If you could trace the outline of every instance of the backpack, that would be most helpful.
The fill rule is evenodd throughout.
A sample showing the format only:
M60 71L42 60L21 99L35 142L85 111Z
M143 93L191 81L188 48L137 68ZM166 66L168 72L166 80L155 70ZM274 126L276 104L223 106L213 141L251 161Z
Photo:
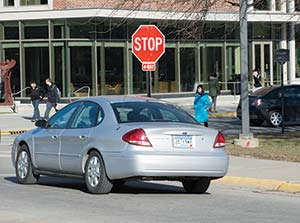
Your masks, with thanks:
M56 89L57 92L56 92L58 99L59 102L61 98L61 93L60 89L56 86L57 91Z

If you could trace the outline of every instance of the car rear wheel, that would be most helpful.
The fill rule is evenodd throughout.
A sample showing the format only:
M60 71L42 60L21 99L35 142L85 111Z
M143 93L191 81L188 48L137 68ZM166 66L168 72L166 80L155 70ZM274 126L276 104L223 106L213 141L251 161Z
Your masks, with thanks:
M87 188L90 193L97 194L106 194L110 192L112 188L113 185L107 177L105 168L104 163L101 157L98 152L92 151L89 155L89 157L86 163L85 170L85 180Z
M206 192L210 185L211 180L209 179L211 178L201 178L197 180L186 180L182 181L183 186L186 191L186 192L191 193L202 194Z
M21 184L33 184L37 182L39 177L39 175L34 174L31 159L30 154L27 146L26 145L22 145L18 152L16 161L15 170L16 174L17 182Z
M271 111L269 114L269 120L270 124L274 126L275 127L279 127L281 124L283 119L281 113L278 111Z

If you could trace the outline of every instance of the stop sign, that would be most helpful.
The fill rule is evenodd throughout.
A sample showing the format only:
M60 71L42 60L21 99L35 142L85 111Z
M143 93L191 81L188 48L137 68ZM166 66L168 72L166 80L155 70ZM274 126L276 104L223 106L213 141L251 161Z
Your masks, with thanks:
M164 54L165 50L165 37L159 29L154 25L141 25L132 36L132 51L135 56L139 59L141 63L146 64L153 64L157 62L160 57Z

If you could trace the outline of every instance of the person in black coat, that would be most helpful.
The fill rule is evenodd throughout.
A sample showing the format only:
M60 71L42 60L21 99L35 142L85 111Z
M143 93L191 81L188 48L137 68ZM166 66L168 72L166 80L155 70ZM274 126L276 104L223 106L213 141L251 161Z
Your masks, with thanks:
M30 84L31 88L31 92L30 94L31 100L34 110L33 114L32 121L36 121L40 119L40 115L39 106L40 101L43 97L42 96L42 90L37 85L35 81L31 81Z
M45 82L46 82L48 93L48 99L46 104L46 108L44 117L47 121L49 119L49 115L52 108L54 108L56 112L58 110L57 107L57 103L59 102L59 98L57 86L54 84L53 84L51 79L49 78L47 78Z

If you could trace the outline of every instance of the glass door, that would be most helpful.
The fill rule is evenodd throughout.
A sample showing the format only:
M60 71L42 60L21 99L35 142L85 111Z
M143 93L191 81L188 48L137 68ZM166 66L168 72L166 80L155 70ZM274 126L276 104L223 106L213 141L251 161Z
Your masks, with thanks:
M256 69L257 70L261 73L264 81L264 86L273 85L273 62L272 64L273 58L273 52L272 50L273 48L271 40L266 42L253 42L252 45L252 70Z

